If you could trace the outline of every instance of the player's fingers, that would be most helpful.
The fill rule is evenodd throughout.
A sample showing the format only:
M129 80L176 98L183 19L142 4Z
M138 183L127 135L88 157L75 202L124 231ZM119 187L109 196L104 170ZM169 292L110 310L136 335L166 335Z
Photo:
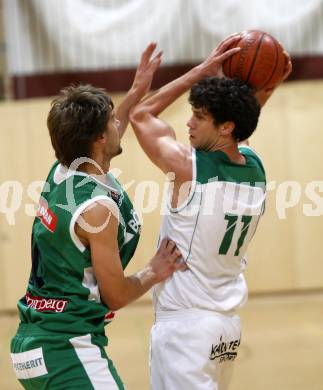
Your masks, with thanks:
M154 61L153 63L149 65L149 71L152 73L150 74L154 74L159 67L161 63L161 59Z
M234 33L230 35L223 40L222 40L221 44L227 42L227 41L232 39L233 38L242 38L243 34L241 33Z
M155 73L158 68L159 68L161 63L161 59L156 59L151 65L150 70L153 72L151 73Z
M176 270L182 271L186 271L188 268L187 264L183 261L179 261L181 262L177 262L175 265Z
M217 75L217 77L221 78L226 77L223 71L223 69L222 65L221 65L218 70Z
M243 34L240 32L235 32L231 34L228 36L228 38L237 37L237 36L242 37Z
M182 253L176 248L171 254L170 260L174 265L180 263L183 259Z
M172 253L177 249L176 246L175 242L171 240L169 240L167 244L167 249L168 249L170 253Z
M154 60L162 57L163 53L163 52L161 49L155 56L153 59Z
M236 38L242 38L242 33L236 33L238 32L234 33L230 35L223 40L222 41L220 44L221 44L228 41L229 39Z
M180 250L176 247L176 248L173 253L173 256L177 258L176 259L182 258L182 254Z
M290 56L288 52L284 50L283 55L284 53L285 59L285 66L283 80L284 80L288 77L292 70L292 62Z
M216 50L221 53L226 51L231 45L237 42L241 39L241 35L238 34L238 35L233 36L229 38L224 41L221 42L219 46L218 46Z
M285 50L283 50L283 54L285 58L286 63L292 60L291 59L291 58L289 53Z
M169 241L167 237L166 237L162 239L160 243L159 248L161 250L165 250L167 246L168 241Z
M157 55L156 54L152 60L151 60L149 65L155 66L157 64L159 65L160 64L162 59L163 51L160 51Z
M141 59L141 63L146 64L149 60L157 45L155 42L151 42L146 48L142 54Z
M222 62L234 54L240 51L242 49L239 47L231 49L227 51L226 51L220 55L217 56L217 58L218 62Z

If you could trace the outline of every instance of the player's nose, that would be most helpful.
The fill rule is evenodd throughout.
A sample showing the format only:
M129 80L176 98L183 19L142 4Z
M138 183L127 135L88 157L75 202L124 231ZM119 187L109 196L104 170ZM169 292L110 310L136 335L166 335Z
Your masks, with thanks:
M189 129L193 128L192 119L191 117L186 124L188 128L191 128Z

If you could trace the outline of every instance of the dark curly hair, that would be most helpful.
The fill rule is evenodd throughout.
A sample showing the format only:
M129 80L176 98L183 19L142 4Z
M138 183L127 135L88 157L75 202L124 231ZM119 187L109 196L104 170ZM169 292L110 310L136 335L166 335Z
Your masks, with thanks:
M209 77L202 80L194 85L191 89L189 97L190 104L195 108L202 108L212 115L215 125L221 124L227 121L231 121L236 125L231 135L238 141L242 141L250 137L256 128L260 112L260 106L254 95L254 92L248 85L237 79L229 79L213 77Z
M59 162L68 167L76 158L83 157L90 157L92 143L105 131L114 106L110 97L104 89L94 87L90 85L82 85L74 86L72 85L60 91L60 95L55 98L52 102L52 106L47 119L47 123L52 145L55 151L55 155Z

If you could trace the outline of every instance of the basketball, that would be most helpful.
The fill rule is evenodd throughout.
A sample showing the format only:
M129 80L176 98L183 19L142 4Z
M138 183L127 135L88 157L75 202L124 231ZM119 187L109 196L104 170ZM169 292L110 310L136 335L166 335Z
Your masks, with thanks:
M265 32L257 30L249 30L242 33L242 39L229 48L237 47L241 47L241 50L224 61L223 66L224 75L230 78L237 78L248 84L256 90L273 88L280 82L284 74L286 60L283 52L284 50L280 43L272 36Z

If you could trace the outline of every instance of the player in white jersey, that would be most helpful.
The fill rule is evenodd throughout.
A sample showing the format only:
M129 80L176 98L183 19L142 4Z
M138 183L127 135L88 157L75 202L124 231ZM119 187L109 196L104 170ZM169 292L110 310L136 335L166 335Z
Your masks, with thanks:
M248 139L256 128L261 105L273 91L259 91L257 100L252 89L240 81L214 77L219 71L224 60L240 49L227 49L241 37L234 35L219 45L203 63L146 98L133 109L130 118L136 135L146 154L164 173L175 172L175 179L166 214L162 222L160 238L168 236L178 245L189 271L176 273L165 281L155 286L153 296L156 318L151 335L151 384L153 390L178 390L227 389L240 342L240 320L235 311L247 300L247 289L243 274L246 264L245 254L248 245L255 232L260 217L263 212L265 195L265 172L260 159L254 151L246 145L239 146L240 142ZM193 115L187 124L189 129L190 147L176 141L175 131L158 116L161 112L189 89ZM286 78L291 69L290 58L286 54Z

